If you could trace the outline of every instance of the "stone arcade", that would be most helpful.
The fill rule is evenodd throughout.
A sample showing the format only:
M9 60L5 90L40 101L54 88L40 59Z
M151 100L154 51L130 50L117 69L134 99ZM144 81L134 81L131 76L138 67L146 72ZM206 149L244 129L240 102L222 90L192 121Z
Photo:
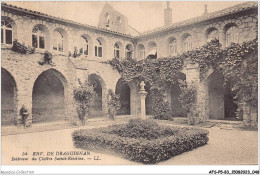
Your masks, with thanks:
M145 33L139 33L128 24L128 19L108 4L104 6L99 18L98 27L78 23L64 19L2 3L1 20L2 37L1 42L1 74L1 95L1 106L2 126L21 124L19 113L21 106L25 105L29 111L29 123L69 120L76 116L73 94L74 87L78 86L78 78L82 81L88 80L95 85L96 96L94 110L96 115L102 115L107 111L106 100L107 89L111 89L121 95L121 109L117 115L139 115L141 107L140 93L140 86L134 83L124 84L120 78L120 74L109 65L102 63L113 58L124 59L128 57L139 59L150 57L157 58L180 54L186 51L203 45L211 39L217 37L224 47L228 46L231 42L240 43L257 38L258 8L257 2L247 2L226 9L211 13L206 12L198 17L178 23L172 23L172 12L168 2L165 11L165 26ZM235 119L236 106L231 99L233 95L230 88L223 89L219 88L223 81L223 77L216 72L208 71L206 82L200 82L198 65L193 65L186 61L182 71L183 77L188 83L192 81L197 82L198 96L198 101L202 114L209 119ZM175 116L186 116L185 112L181 107L178 97L179 88L177 85L169 88L167 97ZM36 54L21 54L11 51L12 43L16 39L23 44L36 48ZM43 59L43 54L46 50L52 53L55 66L49 65L39 65L37 62ZM148 93L146 99L146 114L151 114L151 105L149 97L149 89L148 85L144 87ZM77 58L69 57L68 52L73 53L76 46L81 56Z

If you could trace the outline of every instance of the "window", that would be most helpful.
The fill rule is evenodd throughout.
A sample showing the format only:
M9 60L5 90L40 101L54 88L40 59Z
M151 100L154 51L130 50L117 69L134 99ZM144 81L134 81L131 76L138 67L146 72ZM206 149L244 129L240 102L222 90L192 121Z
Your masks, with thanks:
M45 34L43 30L40 26L38 26L34 28L32 32L32 45L34 48L45 49Z
M102 57L102 43L98 40L96 40L95 51L95 56L98 57Z
M145 49L143 45L142 45L140 46L139 47L139 58L141 59L145 59Z
M187 36L183 41L183 51L188 51L192 49L192 42L191 41L192 37L191 36Z
M105 18L106 22L106 27L109 28L110 26L110 18L109 14L106 14L106 20Z
M177 55L177 44L176 39L175 39L171 40L171 41L169 45L170 56L171 55Z
M208 42L209 42L214 39L218 39L219 37L218 30L215 29L211 31L208 33Z
M13 38L12 25L8 22L5 20L1 20L1 43L6 44L12 44L13 40Z
M83 55L88 55L88 40L83 37L80 37L79 49L79 53Z
M58 50L56 51L63 52L64 50L64 38L62 34L60 32L56 31L54 33L53 49L54 50Z
M226 32L226 46L228 46L232 43L238 43L239 41L239 35L238 28L235 26L233 26L229 28Z
M120 48L118 44L116 43L114 46L114 57L116 58L120 58Z
M125 57L128 58L132 58L132 54L133 50L131 45L127 45L126 48L125 53Z

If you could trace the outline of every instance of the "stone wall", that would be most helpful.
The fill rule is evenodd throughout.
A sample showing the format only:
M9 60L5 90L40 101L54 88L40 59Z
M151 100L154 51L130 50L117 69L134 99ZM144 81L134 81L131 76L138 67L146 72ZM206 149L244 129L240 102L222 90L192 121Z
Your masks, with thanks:
M73 89L77 82L76 73L76 69L72 63L67 57L56 55L53 58L53 62L56 66L46 65L39 65L38 62L42 60L44 55L40 53L32 54L27 54L23 55L12 51L8 48L2 48L1 59L2 68L9 72L15 80L16 88L16 93L17 105L15 109L17 114L17 118L16 120L17 124L21 124L21 118L19 118L19 111L22 105L24 105L29 109L29 114L32 114L32 97L34 84L37 78L44 72L50 70L58 73L58 77L62 82L64 87L65 109L65 114L64 119L68 119L76 114L73 108ZM30 115L30 121L33 117Z

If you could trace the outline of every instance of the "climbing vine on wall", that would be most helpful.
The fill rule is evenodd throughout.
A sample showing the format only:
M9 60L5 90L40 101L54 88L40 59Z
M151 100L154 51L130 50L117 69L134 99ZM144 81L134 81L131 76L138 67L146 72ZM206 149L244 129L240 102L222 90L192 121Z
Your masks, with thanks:
M240 98L240 102L244 102L249 103L256 107L257 103L257 77L258 41L257 39L241 44L231 44L228 48L223 48L217 39L214 39L201 47L184 53L180 55L161 58L155 59L157 60L146 59L138 61L134 59L128 59L120 61L115 58L108 62L113 68L118 70L124 80L127 82L133 81L139 84L141 80L143 80L151 85L151 87L159 90L161 96L163 96L162 92L171 84L176 83L180 78L179 74L183 68L184 60L190 60L192 64L198 64L200 73L200 80L202 81L206 79L206 74L211 67L214 71L216 70L223 74L226 82L236 76L236 81L233 86L232 89L236 94L235 98ZM162 105L159 107L154 105L152 109L162 109L163 100L158 100L155 105Z

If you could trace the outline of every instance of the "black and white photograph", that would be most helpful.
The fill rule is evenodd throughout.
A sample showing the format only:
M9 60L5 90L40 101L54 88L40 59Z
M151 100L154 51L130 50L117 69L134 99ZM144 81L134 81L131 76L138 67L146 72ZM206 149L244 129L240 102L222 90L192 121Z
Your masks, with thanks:
M242 168L238 169L226 170L225 166L237 165L258 166L258 5L258 1L1 1L1 165L26 165L133 165L137 166L162 165L179 166L223 165L221 172L215 169L203 172L210 174L259 174L259 167L252 170ZM27 170L26 174L35 174ZM7 170L0 172L7 175Z

